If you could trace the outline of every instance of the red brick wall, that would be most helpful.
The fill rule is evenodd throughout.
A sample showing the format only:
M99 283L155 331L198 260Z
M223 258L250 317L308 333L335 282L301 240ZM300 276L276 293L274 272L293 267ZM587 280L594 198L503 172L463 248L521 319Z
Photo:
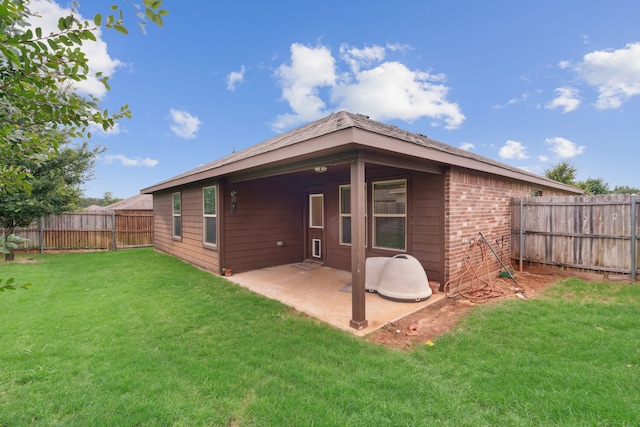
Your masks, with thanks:
M480 240L479 232L484 235L496 252L500 255L500 246L496 243L498 239L507 258L511 252L510 232L511 222L510 199L514 197L529 197L533 188L556 193L559 191L524 182L497 177L486 174L475 173L461 169L451 168L445 175L445 264L446 280L458 277L465 269L464 259L469 253L470 242ZM493 254L487 249L488 268L483 265L481 274L497 274L501 266ZM471 264L481 266L480 249L477 249Z

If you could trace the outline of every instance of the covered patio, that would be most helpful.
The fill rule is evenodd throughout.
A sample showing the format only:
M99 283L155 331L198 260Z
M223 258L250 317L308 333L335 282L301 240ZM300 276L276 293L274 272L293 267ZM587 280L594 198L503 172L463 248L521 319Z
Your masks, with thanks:
M367 328L355 329L350 324L352 317L352 296L349 285L352 279L350 272L308 263L294 263L254 270L235 274L225 278L252 291L283 303L335 327L349 332L357 336L364 336L382 327L388 323L393 322L436 302L446 297L443 293L435 293L427 300L420 302L396 302L385 299L375 293L365 292Z

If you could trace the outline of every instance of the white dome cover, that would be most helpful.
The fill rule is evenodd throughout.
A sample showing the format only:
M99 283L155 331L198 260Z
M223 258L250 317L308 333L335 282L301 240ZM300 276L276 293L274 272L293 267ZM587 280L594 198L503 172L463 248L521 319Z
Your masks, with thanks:
M366 259L366 284L365 286L368 291L376 291L382 296L389 299L406 302L413 301L422 301L427 299L432 295L432 291L429 285L427 275L419 261L413 256L406 254L400 254L391 258L383 257L375 257Z

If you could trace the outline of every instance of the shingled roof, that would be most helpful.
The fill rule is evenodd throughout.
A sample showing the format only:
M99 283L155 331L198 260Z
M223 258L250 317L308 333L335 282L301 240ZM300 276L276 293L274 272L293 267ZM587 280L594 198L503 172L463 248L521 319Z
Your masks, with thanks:
M540 176L434 140L422 134L409 132L393 125L384 124L370 119L365 115L341 111L282 134L250 147L201 166L142 190L144 194L171 187L173 183L180 185L185 183L191 176L196 180L202 179L203 173L209 178L222 175L215 172L224 169L225 174L233 170L232 164L280 150L308 141L351 128L359 129L393 139L421 146L426 149L423 155L425 160L431 160L434 152L442 153L449 160L448 164L469 167L470 162L474 165L471 169L484 170L486 166L493 173L538 183L544 185L579 192L577 189ZM360 145L367 145L366 141L356 141Z
M146 194L138 194L133 196L106 206L102 206L92 205L84 209L86 212L109 212L127 210L153 210L153 199L152 195Z

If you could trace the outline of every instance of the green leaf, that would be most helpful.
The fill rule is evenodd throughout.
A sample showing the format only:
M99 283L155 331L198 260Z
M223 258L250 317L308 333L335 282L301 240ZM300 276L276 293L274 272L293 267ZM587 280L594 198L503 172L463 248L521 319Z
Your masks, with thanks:
M95 36L92 31L88 30L85 30L81 32L82 38L90 40L96 42L97 40Z
M67 24L67 20L63 17L60 17L58 21L58 29L62 31L67 30L68 28Z
M51 48L51 49L56 50L60 49L59 48L59 45L57 44L55 40L51 39L47 39L47 42Z
M94 24L99 27L102 23L102 15L100 14L96 14L94 18Z
M75 44L82 45L82 41L81 40L75 32L72 32L68 34L69 37Z
M12 49L7 49L2 52L3 53L4 53L7 58L13 63L19 67L21 66L21 62L20 59Z

